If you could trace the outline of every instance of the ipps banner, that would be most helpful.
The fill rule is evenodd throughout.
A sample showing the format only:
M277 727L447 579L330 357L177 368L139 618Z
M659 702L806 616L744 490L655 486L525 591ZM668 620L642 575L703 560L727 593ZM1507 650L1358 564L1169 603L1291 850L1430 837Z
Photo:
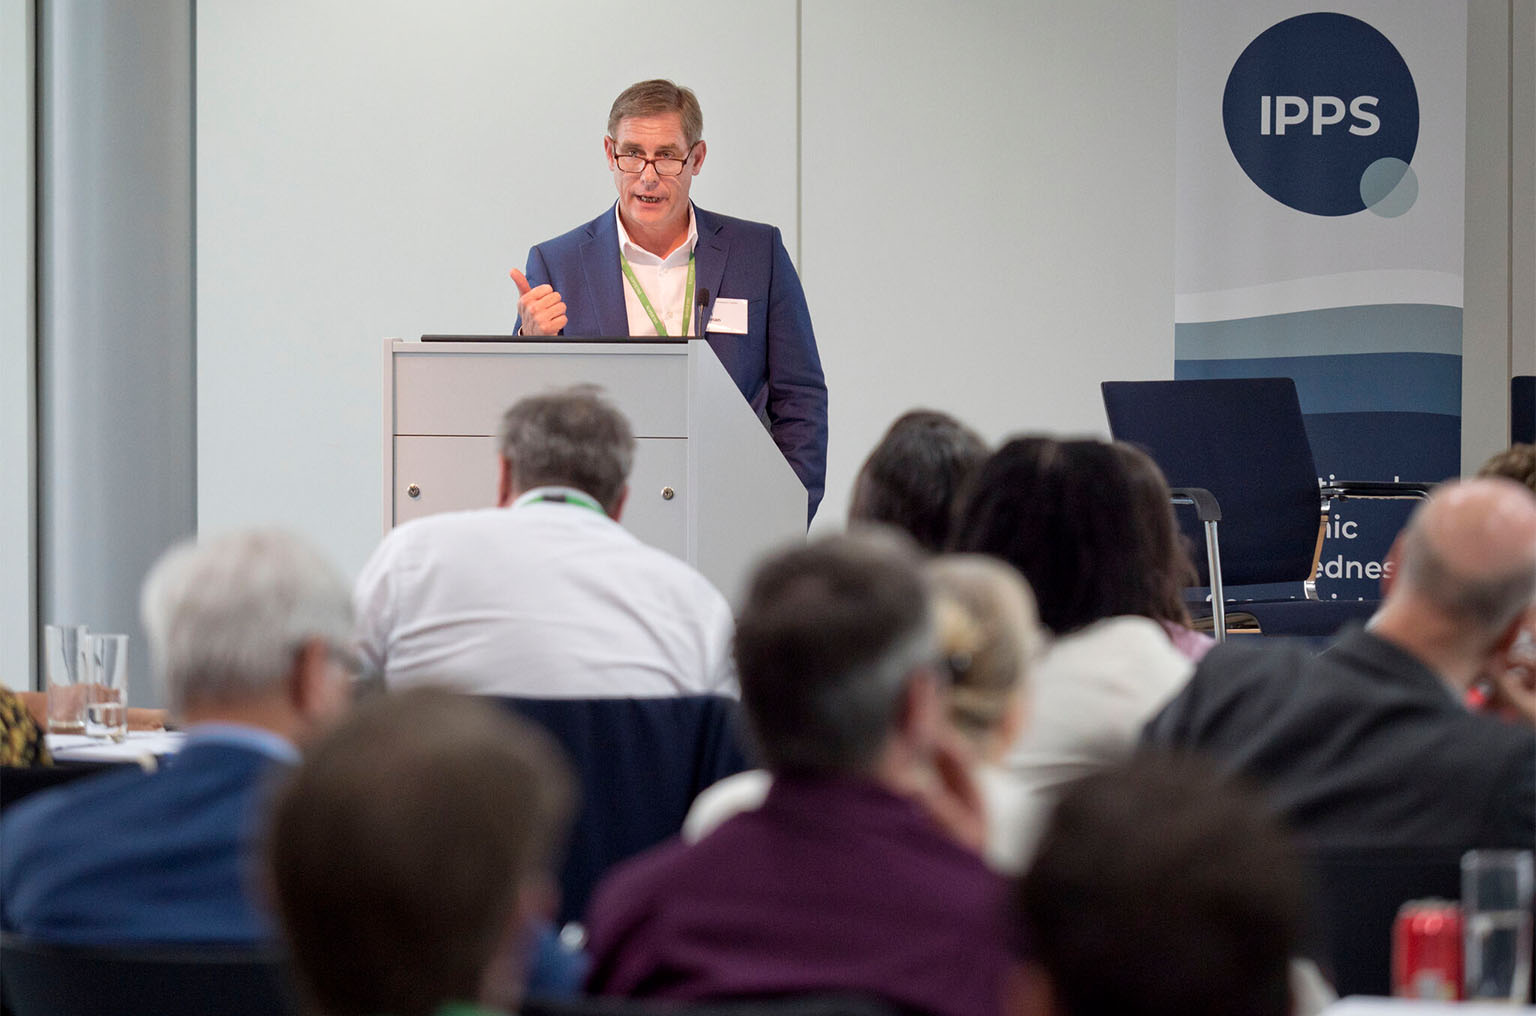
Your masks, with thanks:
M1331 4L1180 0L1178 60L1175 377L1294 377L1321 477L1438 481L1459 472L1464 214L1466 5L1455 0L1385 0ZM1319 585L1325 596L1373 596L1383 556L1407 509L1348 502L1329 527Z

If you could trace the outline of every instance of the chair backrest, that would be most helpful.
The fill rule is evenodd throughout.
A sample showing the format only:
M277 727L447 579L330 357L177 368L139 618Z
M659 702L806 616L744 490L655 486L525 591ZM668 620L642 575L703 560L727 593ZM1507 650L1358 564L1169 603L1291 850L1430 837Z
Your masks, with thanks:
M30 767L0 766L0 812L32 794L105 771L119 768L122 763L104 762L72 763L49 766L34 766Z
M1391 932L1400 905L1411 900L1437 897L1453 901L1460 899L1460 849L1447 849L1362 847L1313 849L1303 857L1311 879L1315 943L1314 956L1341 996L1352 994L1391 995Z
M1536 375L1524 375L1511 378L1511 398L1510 443L1536 443Z
M289 983L287 968L281 956L273 952L182 946L84 947L39 944L14 935L0 936L0 992L13 1016L295 1016L301 1011Z
M1102 382L1101 387L1111 432L1115 438L1141 447L1157 462L1172 487L1202 487L1214 493L1221 507L1220 538L1223 579L1227 585L1300 582L1311 578L1320 524L1318 477L1292 378L1262 378L1123 382ZM1180 525L1198 553L1191 554L1202 584L1209 584L1202 533L1192 513L1180 513Z
M521 1016L903 1016L901 1008L885 1001L863 996L805 995L749 999L729 999L680 1003L600 997L583 997L565 1000L527 1001L520 1008Z
M713 782L748 768L737 725L737 701L719 695L651 698L570 699L500 698L496 700L549 731L564 747L578 775L581 799L561 876L562 894L561 921L578 920L584 912L593 886L612 865L678 833L694 797Z

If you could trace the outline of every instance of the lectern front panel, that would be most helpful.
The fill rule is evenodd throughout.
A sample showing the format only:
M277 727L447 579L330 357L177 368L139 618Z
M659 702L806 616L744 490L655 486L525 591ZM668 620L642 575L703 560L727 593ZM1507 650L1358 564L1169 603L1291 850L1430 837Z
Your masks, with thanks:
M498 467L495 439L489 436L399 436L394 441L393 525L443 511L490 507L496 503ZM686 441L672 438L638 438L629 494L621 519L623 525L645 542L685 559L688 489Z

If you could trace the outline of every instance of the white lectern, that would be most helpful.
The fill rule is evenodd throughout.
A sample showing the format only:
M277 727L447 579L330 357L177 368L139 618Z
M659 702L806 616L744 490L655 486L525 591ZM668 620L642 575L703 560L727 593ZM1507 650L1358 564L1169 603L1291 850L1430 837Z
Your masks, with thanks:
M805 535L807 495L800 482L707 343L681 340L510 340L498 338L472 341L385 341L384 528L430 513L494 505L497 473L495 435L502 413L518 398L577 383L596 384L629 419L638 443L622 524L647 543L686 559L735 603L751 567L767 549Z

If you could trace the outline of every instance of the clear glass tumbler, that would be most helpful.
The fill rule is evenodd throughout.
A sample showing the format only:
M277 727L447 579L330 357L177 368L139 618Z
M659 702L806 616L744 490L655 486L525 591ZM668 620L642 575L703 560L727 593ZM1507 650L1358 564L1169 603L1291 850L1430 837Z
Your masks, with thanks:
M1532 851L1508 850L1475 850L1467 852L1461 860L1464 940L1464 999L1495 999L1516 1003L1525 1002L1531 985L1533 858Z
M86 733L93 737L118 742L124 741L127 733L127 670L128 636L124 634L90 634L85 637L83 657L85 674L83 681L86 694Z
M44 665L49 733L78 735L85 733L86 693L82 680L84 640L87 636L87 627L83 625L50 625L44 627Z

